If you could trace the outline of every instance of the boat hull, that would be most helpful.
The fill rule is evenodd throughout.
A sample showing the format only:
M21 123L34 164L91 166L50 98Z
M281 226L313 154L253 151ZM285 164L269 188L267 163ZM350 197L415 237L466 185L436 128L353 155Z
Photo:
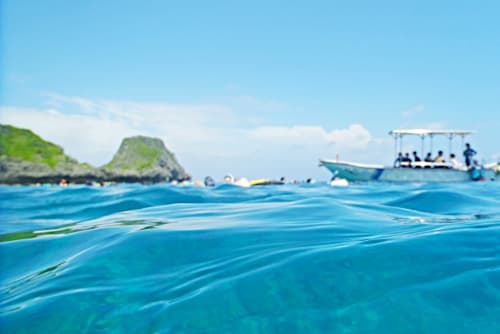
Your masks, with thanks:
M374 181L397 182L416 182L420 183L431 182L467 182L472 180L469 171L444 168L396 168L373 165L364 165L346 162L340 162L325 160L320 160L320 166L323 166L329 170L335 175L341 178L344 178L350 181ZM485 179L490 180L494 180L496 176L493 170L485 170Z

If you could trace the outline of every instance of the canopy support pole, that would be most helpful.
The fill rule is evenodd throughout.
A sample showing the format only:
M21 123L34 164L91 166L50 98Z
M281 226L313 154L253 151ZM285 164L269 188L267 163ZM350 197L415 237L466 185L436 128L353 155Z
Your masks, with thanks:
M397 137L398 137L395 133L394 138L394 159L397 159L398 154L396 153L398 153L397 150Z
M450 156L453 152L452 151L452 146L453 134L450 134L449 137L449 154Z
M430 136L430 152L432 156L433 148L433 136L432 134L428 135Z
M423 160L424 156L424 142L425 136L423 135L421 135L421 157Z

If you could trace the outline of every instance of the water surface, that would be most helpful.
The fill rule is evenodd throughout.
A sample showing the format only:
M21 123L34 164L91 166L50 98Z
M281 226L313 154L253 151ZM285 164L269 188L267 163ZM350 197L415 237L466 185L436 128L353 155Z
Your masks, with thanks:
M1 333L74 333L78 332L129 333L428 333L500 333L500 186L496 183L471 183L467 184L356 184L346 188L333 188L326 185L287 185L244 189L225 185L210 189L189 187L124 185L101 188L82 187L0 187L0 257L1 261L0 326Z

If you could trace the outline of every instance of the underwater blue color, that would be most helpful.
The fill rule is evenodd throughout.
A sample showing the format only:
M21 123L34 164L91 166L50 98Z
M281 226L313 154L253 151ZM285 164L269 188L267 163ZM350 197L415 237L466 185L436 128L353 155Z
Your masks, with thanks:
M354 184L346 188L335 188L320 184L258 187L246 189L225 185L214 188L126 185L97 188L78 186L65 188L51 187L0 186L0 257L1 261L0 328L1 333L365 333L500 333L500 184L486 182L465 184Z

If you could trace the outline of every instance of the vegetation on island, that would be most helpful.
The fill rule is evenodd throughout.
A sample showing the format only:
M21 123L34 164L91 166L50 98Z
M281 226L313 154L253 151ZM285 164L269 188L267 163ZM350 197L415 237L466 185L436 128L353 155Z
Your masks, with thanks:
M134 170L143 171L144 169L152 167L161 157L162 149L158 144L157 141L150 141L149 138L139 136L137 137L127 138L123 140L118 151L110 162L102 167L105 169ZM151 143L147 143L148 140Z
M119 149L110 162L102 167L107 171L119 171L123 172L132 171L143 173L156 168L165 168L171 170L177 170L181 171L182 169L171 152L168 151L161 139L142 136L134 136L136 137L125 138L122 142Z
M76 161L64 154L64 150L60 147L54 144L44 140L30 130L17 128L9 125L0 125L0 157L4 158L16 159L29 162L36 164L43 164L53 168L60 163L76 163Z
M59 146L44 140L30 130L17 128L12 125L0 125L0 183L14 184L19 183L53 183L58 182L63 178L75 183L86 183L94 181L137 182L144 182L148 183L161 182L167 179L180 179L186 176L184 169L176 160L174 155L167 149L161 139L142 136L131 137L123 139L119 149L110 162L100 168L94 167L87 163L81 163L65 154L63 149Z

